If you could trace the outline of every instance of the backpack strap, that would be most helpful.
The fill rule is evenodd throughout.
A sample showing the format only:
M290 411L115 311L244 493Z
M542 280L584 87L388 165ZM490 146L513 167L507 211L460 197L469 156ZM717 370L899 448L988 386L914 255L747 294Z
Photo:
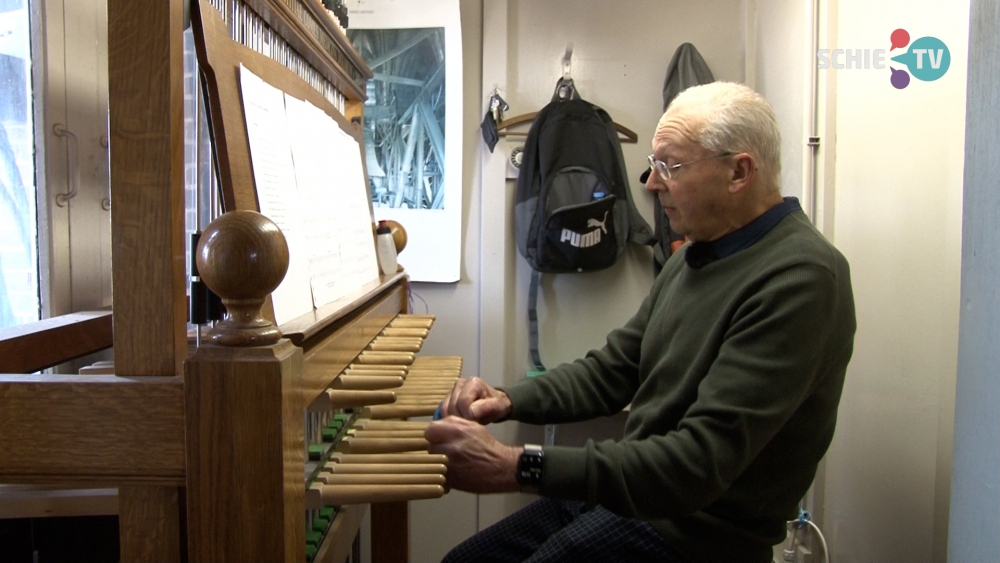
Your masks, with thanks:
M629 226L628 240L641 245L655 246L658 242L656 235L646 221L638 211L632 197L630 184L625 171L627 170L617 132L613 121L606 111L595 106L604 124L610 143L615 149L615 157L618 169L620 181L624 183L621 191L625 197L628 212Z
M529 332L529 349L532 363L535 371L542 372L546 370L541 360L539 350L539 341L538 324L537 305L538 289L540 284L541 272L533 269L530 284L528 306Z

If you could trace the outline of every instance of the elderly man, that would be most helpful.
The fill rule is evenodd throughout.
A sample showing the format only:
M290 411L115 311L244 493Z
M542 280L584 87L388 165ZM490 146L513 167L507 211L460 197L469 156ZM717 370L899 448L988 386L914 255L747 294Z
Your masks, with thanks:
M657 125L646 188L658 196L674 229L691 240L669 259L637 313L621 328L608 335L606 345L576 361L505 389L495 389L476 378L460 381L442 404L443 418L425 431L433 451L449 455L447 482L454 488L482 493L530 490L545 498L465 541L445 561L581 561L770 562L772 545L780 542L833 437L837 409L856 326L848 263L813 227L795 199L780 196L780 136L772 107L745 85L714 83L685 90L672 103ZM495 440L482 424L508 419L537 424L575 421L614 414L631 403L623 439L570 447L507 446Z

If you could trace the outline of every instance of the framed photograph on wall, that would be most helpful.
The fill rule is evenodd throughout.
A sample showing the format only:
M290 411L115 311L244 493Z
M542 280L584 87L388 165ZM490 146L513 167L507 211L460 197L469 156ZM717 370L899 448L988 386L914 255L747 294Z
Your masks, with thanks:
M409 242L400 259L413 281L454 282L460 278L461 244L462 53L459 0L430 0L417 3L398 0L348 0L349 18L348 37L375 74L368 84L364 115L365 160L370 182L375 218L398 220L407 230Z

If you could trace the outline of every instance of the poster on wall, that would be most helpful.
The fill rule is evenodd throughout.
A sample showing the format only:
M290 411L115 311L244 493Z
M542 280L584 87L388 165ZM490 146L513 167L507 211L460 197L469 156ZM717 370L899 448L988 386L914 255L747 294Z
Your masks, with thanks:
M349 18L348 38L375 74L369 82L364 110L364 133L366 166L370 180L374 218L396 220L404 226L408 235L408 245L399 258L413 281L454 282L459 281L461 260L462 156L462 53L459 2L455 0L348 0Z

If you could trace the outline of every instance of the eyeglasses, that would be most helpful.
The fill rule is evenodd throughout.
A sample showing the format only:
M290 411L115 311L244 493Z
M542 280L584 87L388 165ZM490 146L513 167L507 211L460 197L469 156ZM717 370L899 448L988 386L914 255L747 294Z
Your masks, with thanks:
M655 170L664 181L675 179L682 167L691 164L712 159L732 156L737 153L729 152L725 152L717 155L676 164L668 166L665 162L655 159L653 154L647 157L651 169Z

